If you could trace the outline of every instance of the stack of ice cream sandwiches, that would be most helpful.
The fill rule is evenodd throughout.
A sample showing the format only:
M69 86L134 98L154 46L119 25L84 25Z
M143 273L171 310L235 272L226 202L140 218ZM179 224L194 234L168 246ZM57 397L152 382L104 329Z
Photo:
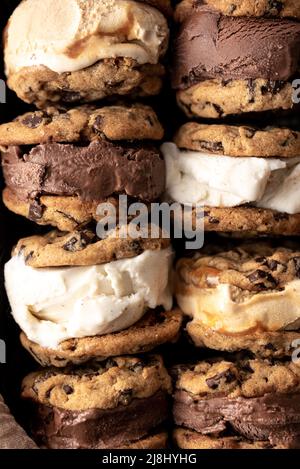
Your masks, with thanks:
M298 358L300 331L300 281L299 266L300 254L299 243L287 242L286 235L300 236L299 190L300 186L299 132L273 124L274 113L283 111L292 113L296 107L293 94L293 81L299 71L300 41L299 2L286 0L281 2L247 1L184 0L177 6L176 15L179 30L174 44L173 86L176 91L178 104L191 120L178 129L173 142L165 142L162 147L167 167L167 195L170 200L203 209L204 230L222 233L223 237L219 244L205 245L203 250L177 260L175 277L175 293L178 304L188 319L186 332L196 347L205 348L212 358L200 361L195 360L175 368L176 382L174 396L175 443L183 449L300 448L300 367ZM253 122L264 122L260 128L246 123ZM258 234L268 236L268 240L258 240Z
M18 241L5 268L5 283L13 317L21 328L21 343L40 367L24 378L21 395L29 412L27 429L39 446L56 449L155 449L167 447L167 429L173 424L173 444L182 449L272 449L300 448L300 245L300 132L288 123L298 107L296 90L300 53L300 0L183 0L176 5L170 85L177 97L178 123L183 115L186 121L168 137L148 99L160 93L164 77L172 10L168 0L22 0L9 21L4 34L4 54L8 86L25 102L38 108L0 126L0 144L5 185L2 199L9 210L34 222L32 236ZM159 200L190 207L194 226L200 214L210 242L195 252L177 252L176 261L170 239L160 229L154 238L150 224L135 237L130 229L131 217L120 217L120 196L126 197L126 204L141 202L145 208ZM118 223L103 233L105 214L101 207L112 206ZM185 349L167 347L176 341L184 328L180 343ZM169 370L165 369L162 353L167 348ZM178 306L173 307L173 292Z
M118 197L125 194L130 201L148 204L158 199L165 190L165 165L159 146L163 129L153 109L131 99L159 94L165 69L161 62L168 45L169 30L167 18L170 12L169 0L151 0L144 2L129 0L44 0L28 0L19 4L10 19L5 32L5 61L8 84L24 101L35 105L40 109L27 113L0 127L0 140L5 187L2 199L8 208L40 225L53 226L52 230L19 240L5 269L6 288L13 316L20 327L22 344L43 368L23 379L22 396L32 408L29 431L40 446L51 448L161 448L166 445L167 436L164 424L169 415L171 381L160 356L146 354L160 345L177 339L181 323L181 311L172 309L170 276L173 254L169 239L132 236L129 232L129 219L119 223L103 237L98 236L97 224L101 219L99 204L108 203L118 211ZM91 102L105 97L128 98L128 104Z

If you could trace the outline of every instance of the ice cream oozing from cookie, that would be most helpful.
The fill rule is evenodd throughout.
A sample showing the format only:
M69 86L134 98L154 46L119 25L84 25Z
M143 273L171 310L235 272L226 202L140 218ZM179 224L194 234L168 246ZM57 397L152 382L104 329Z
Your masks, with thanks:
M291 81L297 74L299 66L300 25L297 20L290 18L274 18L256 15L234 16L226 15L209 6L185 1L178 14L179 19L183 19L174 47L173 86L178 92L178 103L189 116L195 115L205 117L222 117L226 115L281 109L289 109L293 107ZM232 13L236 10L233 4ZM224 4L219 7L224 8Z
M236 232L247 228L251 231L259 230L259 225L263 225L258 211L255 219L255 208L265 210L265 214L276 223L277 213L294 220L294 228L299 231L300 195L299 191L300 173L300 160L299 133L285 128L273 128L261 129L244 126L220 125L208 125L189 122L180 128L172 142L164 143L161 148L166 164L166 198L185 205L219 209L220 213L231 210L234 216L236 208L241 208L245 213L249 212L249 222L238 224L238 210L236 214ZM214 230L226 231L216 221ZM270 220L270 227L265 226L265 231L272 230L272 224ZM227 231L234 231L233 227Z
M42 107L47 102L58 102L91 101L111 95L136 93L144 95L156 94L159 90L164 69L159 62L167 50L169 31L167 21L160 9L169 9L169 2L165 0L142 2L131 0L45 0L41 3L37 0L29 0L20 4L11 16L5 32L5 63L9 86L23 99L28 102L34 102ZM28 83L23 83L26 76Z
M209 79L238 80L248 79L287 80L297 72L299 65L300 25L297 21L286 19L238 17L223 16L217 12L204 7L190 16L183 25L175 45L175 56L176 60L173 81L174 88L187 88L198 82Z
M196 344L195 345L230 351L248 349L260 355L285 356L291 353L293 339L297 339L300 326L300 308L299 251L283 247L273 246L265 242L247 242L227 250L220 248L207 247L191 258L183 258L178 261L176 268L175 294L182 311L193 319L186 328Z
M168 396L171 392L171 381L160 357L150 355L142 358L128 357L117 357L100 362L92 362L84 368L67 368L60 370L52 368L28 375L23 381L22 395L31 409L29 421L30 432L38 443L52 449L119 449L165 448L167 436L162 427L169 414Z
M5 283L14 318L25 334L25 345L31 352L36 345L40 351L34 354L35 358L52 351L54 361L62 354L61 361L80 363L95 357L113 356L119 353L135 353L136 348L146 351L166 341L175 339L179 330L181 321L179 313L173 314L170 310L172 306L172 294L170 286L170 272L173 255L169 240L137 237L131 238L129 233L123 233L128 228L124 226L117 230L111 231L108 237L100 240L94 233L87 230L68 234L53 232L45 236L35 236L21 240L15 248L12 259L5 265ZM80 347L74 346L76 341L82 344L84 350L80 353ZM164 318L159 314L163 311L167 312ZM142 321L149 321L149 327L145 329L146 324ZM45 362L43 356L40 361Z
M97 219L97 206L102 202L110 202L118 206L118 195L126 195L132 199L148 203L159 198L165 188L165 165L156 141L162 138L163 130L153 110L147 106L135 104L131 106L110 106L99 108L84 106L61 112L53 108L26 114L7 124L0 126L0 144L2 148L2 164L6 187L3 200L9 209L40 224L51 224L64 231L71 231L78 226Z
M178 367L178 377L174 399L173 416L178 427L173 434L180 448L191 449L203 449L207 447L216 448L247 449L273 449L300 448L300 369L298 365L291 362L285 362L256 359L238 359L234 359L209 361L183 367Z

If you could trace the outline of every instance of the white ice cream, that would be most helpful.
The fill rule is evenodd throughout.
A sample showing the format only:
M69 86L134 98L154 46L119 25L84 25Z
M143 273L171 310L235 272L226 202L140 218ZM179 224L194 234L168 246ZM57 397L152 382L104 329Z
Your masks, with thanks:
M283 159L248 157L233 157L216 155L178 149L174 143L164 143L161 148L166 162L167 174L166 184L168 197L177 202L188 205L193 205L219 207L233 207L248 203L263 208L294 214L300 212L300 157Z
M5 266L5 279L7 292L14 318L29 339L45 347L57 348L60 342L67 339L106 334L122 330L131 326L143 316L147 308L154 308L161 305L168 311L172 306L172 297L169 285L169 276L172 260L172 249L167 249L156 251L147 251L134 258L120 260L98 266L78 267L45 268L37 269L25 265L23 256L14 256Z
M292 330L297 330L300 326L300 280L295 280L288 283L283 290L277 291L269 291L252 294L243 292L242 290L232 285L225 284L221 284L214 288L198 288L193 285L188 285L180 284L176 296L179 306L185 314L191 316L196 322L198 321L210 328L225 333L245 333L258 328L262 328L267 331Z
M58 73L78 71L94 64L99 60L107 58L126 57L134 59L140 64L150 63L157 64L160 56L166 51L168 34L168 26L165 18L158 10L142 3L128 0L27 0L18 6L11 17L6 31L5 50L5 59L7 76L25 67L43 65Z

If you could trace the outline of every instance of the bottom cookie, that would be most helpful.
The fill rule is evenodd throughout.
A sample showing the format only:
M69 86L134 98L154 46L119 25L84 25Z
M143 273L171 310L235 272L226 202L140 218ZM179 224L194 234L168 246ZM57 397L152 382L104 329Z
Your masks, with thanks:
M281 110L288 110L293 108L293 104L292 100L293 92L292 83L281 81L273 81L264 79L234 80L230 80L224 81L216 79L203 81L183 90L177 92L177 100L179 105L189 117L221 118L230 115L238 115L246 113Z
M45 348L29 340L25 334L21 332L21 343L34 358L43 366L50 366L63 367L69 364L78 364L86 362L94 358L100 359L104 359L112 356L130 354L143 353L151 350L158 346L168 342L173 342L177 339L180 329L182 321L182 313L177 309L167 312L150 310L141 320L131 327L123 331L105 335L67 340L61 343L59 349L53 349Z
M222 437L218 438L216 437L203 435L195 431L182 428L177 428L174 432L174 440L177 446L182 449L200 450L217 449L283 449L285 448L273 447L267 442L261 441L255 441L255 442L247 440L241 437L234 436Z
M248 350L258 356L266 358L279 358L291 355L293 351L293 344L300 339L300 331L287 331L269 332L258 329L247 333L237 334L225 334L220 331L214 330L197 321L192 321L188 323L186 328L189 335L197 347L204 347L221 351L232 352Z

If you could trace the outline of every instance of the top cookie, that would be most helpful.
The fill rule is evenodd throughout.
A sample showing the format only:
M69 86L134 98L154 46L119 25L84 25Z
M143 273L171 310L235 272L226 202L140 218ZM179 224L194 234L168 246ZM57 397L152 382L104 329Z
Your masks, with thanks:
M176 385L177 389L186 391L194 396L208 397L227 396L231 398L242 397L250 398L253 397L260 397L270 393L285 394L300 392L300 367L294 363L290 362L284 363L284 362L259 359L246 359L228 360L214 360L205 362L201 362L193 366L178 368L179 377Z
M300 8L299 0L279 0L281 1L266 0L203 0L199 2L199 0L182 0L177 6L175 12L175 17L176 21L181 22L187 18L200 3L205 4L216 9L225 15L232 16L254 16L259 17L263 16L276 17L289 17L300 18Z
M140 237L131 237L128 226L121 226L110 232L108 237L104 239L100 239L93 231L86 229L78 230L67 234L56 231L52 231L42 236L33 236L26 238L20 240L14 250L13 255L23 255L26 265L37 268L48 267L74 266L97 265L121 259L134 257L142 253L146 250L157 250L167 248L170 244L170 240L162 237L155 239L150 237L151 230L149 225L149 233L141 233Z
M0 126L0 145L6 146L13 145L29 145L52 142L64 143L68 142L89 141L97 139L105 139L113 141L124 140L161 140L164 132L155 112L151 107L140 104L134 104L130 106L124 106L120 105L100 107L86 105L67 110L61 110L51 107L42 111L30 112L18 117L14 121Z
M132 399L137 398L141 399L149 397L161 390L170 393L171 389L170 377L165 369L161 358L155 355L143 358L125 357L117 357L100 362L92 362L86 367L58 369L52 368L32 373L23 380L22 391L22 397L45 405L49 405L72 411L79 411L96 408L101 409L110 409L115 408L119 405L128 405Z
M263 130L247 126L217 125L211 125L201 124L194 122L190 122L183 125L177 133L174 140L179 148L198 151L208 153L218 154L236 157L240 156L253 157L295 157L300 155L300 132L293 131L289 129L281 128L274 128L270 127Z
M201 288L213 288L218 286L218 284L230 284L245 291L245 293L254 292L265 292L268 290L276 290L281 291L287 283L299 278L300 274L300 252L283 247L274 247L266 242L260 242L255 244L246 242L238 247L227 251L218 250L210 252L209 248L193 258L184 258L180 260L177 265L177 271L182 279L188 284L196 285Z

